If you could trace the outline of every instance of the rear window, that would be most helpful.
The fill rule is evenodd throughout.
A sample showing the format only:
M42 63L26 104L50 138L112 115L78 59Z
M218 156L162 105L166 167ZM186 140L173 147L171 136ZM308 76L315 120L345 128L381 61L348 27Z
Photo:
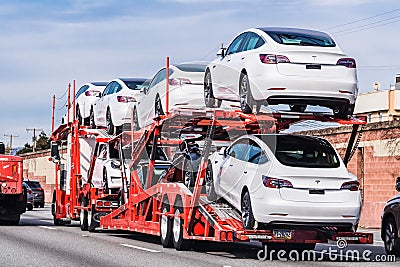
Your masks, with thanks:
M287 31L283 31L267 30L263 29L263 31L269 35L274 41L280 44L287 45L309 46L330 47L335 47L336 45L332 38L327 34L320 32L308 30L301 30L291 29Z
M144 81L124 81L125 84L129 89L134 90L140 90L142 88Z
M340 166L340 161L335 151L328 141L323 139L306 136L286 135L262 135L258 137L265 143L266 143L280 163L287 166L313 168L336 168Z
M185 64L181 64L174 66L177 68L182 71L187 72L205 72L206 64L201 64L187 63L183 63Z

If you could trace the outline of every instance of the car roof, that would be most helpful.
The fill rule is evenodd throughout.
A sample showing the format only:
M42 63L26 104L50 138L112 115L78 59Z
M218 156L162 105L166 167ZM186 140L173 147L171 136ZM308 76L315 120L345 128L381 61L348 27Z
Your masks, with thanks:
M107 82L91 82L89 83L95 86L105 86L109 83Z
M147 80L146 78L117 78L120 80L124 82L143 82Z

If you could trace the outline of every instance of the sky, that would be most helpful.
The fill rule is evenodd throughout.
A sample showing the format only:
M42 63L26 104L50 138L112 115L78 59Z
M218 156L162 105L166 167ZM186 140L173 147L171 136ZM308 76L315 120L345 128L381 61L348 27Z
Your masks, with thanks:
M87 0L2 0L0 7L0 30L1 34L0 51L0 77L2 86L0 97L0 140L9 144L9 135L13 135L13 147L32 142L32 132L26 132L27 128L43 129L49 135L51 131L51 116L52 96L56 94L56 126L65 112L67 84L76 80L77 87L88 81L107 81L119 77L150 77L165 65L165 59L168 55L173 63L192 61L210 61L216 58L216 53L222 42L228 44L240 31L253 27L274 26L304 28L324 31L330 34L346 54L357 60L360 93L372 91L374 82L379 82L384 90L394 84L396 73L400 73L400 2L396 0L233 0L122 0L118 1L104 0L91 1Z

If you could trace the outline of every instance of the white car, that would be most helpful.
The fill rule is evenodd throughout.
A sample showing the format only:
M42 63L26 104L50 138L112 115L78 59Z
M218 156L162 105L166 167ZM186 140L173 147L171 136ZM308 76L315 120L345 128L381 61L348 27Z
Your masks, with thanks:
M183 63L176 65L171 65L169 71L169 109L174 107L199 106L204 106L203 93L203 81L206 64L202 63ZM134 123L136 129L146 126L151 123L153 118L158 115L164 115L166 110L166 68L163 68L157 72L151 80L149 80L142 90L145 95L138 103L134 111Z
M120 79L115 79L108 83L108 84L99 98L92 104L91 113L90 124L93 129L99 126L106 127L109 134L113 134L118 131L124 123L130 123L132 115L132 109L143 95L140 93L142 85L145 81L145 79L139 78L118 78ZM114 129L117 127L117 131Z
M82 85L76 94L76 116L79 121L79 125L85 125L89 126L90 122L90 110L93 104L98 98L104 90L108 82L89 82L91 83L86 83Z
M206 174L206 190L208 198L212 200L222 197L235 208L241 211L244 229L251 229L262 226L287 225L295 224L336 227L342 230L351 231L356 229L359 219L362 203L358 180L355 176L349 173L337 152L325 139L308 136L277 134L263 135L245 135L240 137L225 150L212 154Z
M204 90L205 105L209 107L218 107L222 100L227 100L240 102L241 110L245 113L249 113L259 110L262 104L289 104L291 111L301 112L305 110L308 105L316 105L331 108L335 117L344 118L352 114L358 90L357 86L356 63L354 59L346 56L332 38L326 33L310 30L290 28L270 28L253 28L242 32L232 41L227 50L223 49L218 53L221 57L208 64L205 75Z

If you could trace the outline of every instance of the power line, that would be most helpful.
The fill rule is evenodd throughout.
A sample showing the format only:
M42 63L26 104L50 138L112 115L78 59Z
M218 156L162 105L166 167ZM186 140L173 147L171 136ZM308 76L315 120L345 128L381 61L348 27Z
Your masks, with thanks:
M383 26L394 23L399 22L400 22L400 18L399 20L397 20L386 23L378 25L365 28L364 28L357 30L353 30L355 31L350 30L350 31L338 34L336 35L343 35L347 34L361 31L375 28ZM367 24L366 26L368 26Z
M357 30L358 29L362 29L362 28L377 24L379 24L379 23L395 19L400 17L400 15L396 16L389 18L374 22L367 24L352 28L353 29L348 29L335 32L331 33L334 34L336 34L346 32L353 32ZM392 23L398 21L397 19L396 21L392 21ZM381 25L386 25L387 24L383 24ZM381 26L380 25L376 25L379 26Z
M56 97L57 100L63 99L66 95L68 91L68 88L67 88L61 97L58 98Z
M400 10L400 8L390 11L386 12L369 17L353 21L339 25L336 26L323 29L321 30L323 31L337 28L353 24L363 21L367 20L381 16L391 13L392 13L396 12Z

